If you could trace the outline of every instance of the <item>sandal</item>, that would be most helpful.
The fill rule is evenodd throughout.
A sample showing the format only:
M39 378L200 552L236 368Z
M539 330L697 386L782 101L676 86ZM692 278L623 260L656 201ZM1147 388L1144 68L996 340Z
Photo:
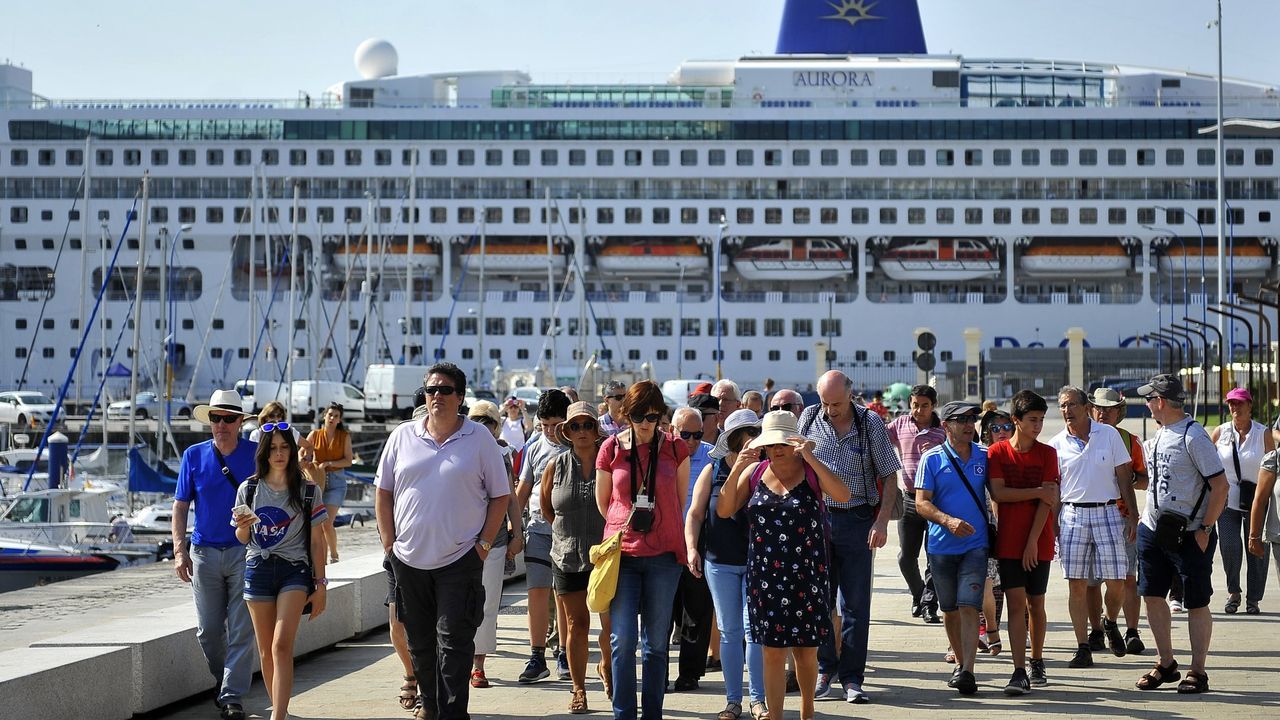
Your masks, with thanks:
M766 704L763 702L755 701L750 703L749 708L749 713L752 720L769 720L769 713Z
M486 689L491 687L491 686L484 671L479 669L473 669L470 679L471 687L479 689Z
M991 655L995 656L999 655L1002 650L1002 641L998 636L993 640L989 640L987 650Z
M586 696L586 691L581 689L572 691L572 698L569 707L570 714L585 714L589 712Z
M1228 614L1234 614L1238 612L1240 605L1240 596L1236 594L1231 596L1230 596L1224 607L1224 611Z
M1177 687L1178 694L1199 694L1209 691L1208 676L1206 672L1188 671Z
M1176 661L1173 661L1170 666L1165 667L1158 664L1150 671L1143 675L1135 686L1140 690L1154 690L1165 684L1175 682L1181 677L1181 673L1177 670L1178 666Z
M403 676L405 682L400 688L398 699L401 706L406 711L413 710L416 706L418 695L418 688L417 681L415 676Z
M612 679L612 674L611 667L602 661L597 664L597 672L598 676L602 681L607 699L612 700L613 696Z
M951 664L955 664L957 660L954 650L949 649L944 656L944 662Z
M734 702L728 702L724 710L719 713L716 720L739 720L742 709L740 703Z

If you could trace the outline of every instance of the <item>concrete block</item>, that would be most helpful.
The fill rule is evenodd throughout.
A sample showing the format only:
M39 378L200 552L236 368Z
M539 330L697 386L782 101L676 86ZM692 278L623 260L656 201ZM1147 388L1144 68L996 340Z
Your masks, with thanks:
M326 567L326 576L333 582L343 581L352 583L355 587L355 635L361 635L386 625L388 621L388 613L384 603L387 593L387 581L385 572L382 567L383 553L372 553L345 560Z
M356 634L356 587L354 583L330 580L325 611L315 619L303 616L295 643L295 656L304 654L333 645L351 638Z
M162 611L84 628L75 633L47 639L33 644L32 648L123 648L129 653L128 672L121 680L122 685L130 691L131 701L128 708L131 714L149 711L213 688L215 684L196 637L196 615L191 602ZM95 679L93 688L104 685Z
M0 653L0 695L3 705L0 715L35 720L125 720L133 715L132 663L130 649L122 647L81 647L77 648L23 648Z

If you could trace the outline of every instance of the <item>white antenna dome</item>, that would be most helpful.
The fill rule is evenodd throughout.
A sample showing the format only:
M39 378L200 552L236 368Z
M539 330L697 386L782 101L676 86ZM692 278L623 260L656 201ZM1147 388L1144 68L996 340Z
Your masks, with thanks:
M374 79L393 76L397 73L398 55L392 44L385 40L378 38L370 38L361 43L357 48L354 55L354 62L363 79Z

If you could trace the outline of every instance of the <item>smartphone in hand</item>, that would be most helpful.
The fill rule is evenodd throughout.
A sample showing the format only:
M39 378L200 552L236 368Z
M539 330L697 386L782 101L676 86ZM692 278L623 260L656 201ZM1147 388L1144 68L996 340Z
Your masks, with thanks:
M258 518L251 508L245 504L241 504L233 507L232 512L233 518L230 523L233 527L238 526L238 518L245 515L250 515L254 517L254 523L260 522Z

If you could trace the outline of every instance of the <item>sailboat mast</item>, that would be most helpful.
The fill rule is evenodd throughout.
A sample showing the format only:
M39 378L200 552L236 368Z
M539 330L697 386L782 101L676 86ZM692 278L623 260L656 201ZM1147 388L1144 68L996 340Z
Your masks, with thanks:
M365 277L363 285L364 297L361 351L362 367L367 368L369 364L370 329L369 327L373 288L373 242L372 233L373 227L374 205L372 193L366 193L367 207L367 215L365 237L366 252Z
M404 324L402 328L402 349L401 364L410 364L411 331L412 327L411 318L414 284L413 265L415 246L415 233L417 221L416 170L418 152L416 148L410 150L412 162L410 172L409 203L408 243L406 254L404 289L405 294L404 305Z
M550 358L549 386L555 386L557 382L556 334L555 301L555 286L553 253L551 192L549 184L545 189L546 240L547 248L548 278L547 292L548 298L548 323Z
M297 282L298 224L298 211L300 195L300 186L295 178L293 185L292 225L289 256L289 305L287 317L289 327L286 333L287 346L286 367L286 385L290 390L290 401L286 409L287 420L292 423L292 387L294 368L294 335L296 327L296 322L295 318Z
M476 384L483 388L486 372L486 364L484 352L484 341L486 321L485 316L485 274L487 227L487 207L482 207L480 242L480 261L478 291L479 297L479 325L478 329L479 347L479 357L477 363Z
M577 284L579 328L579 362L584 361L587 357L588 338L585 275L586 221L581 194L578 194L579 237L575 247L575 257ZM578 390L582 390L583 379L581 374L578 379Z
M81 210L81 287L87 290L89 286L88 279L88 232L90 193L90 168L92 167L90 150L91 136L85 138L84 163L85 170L83 184L83 206ZM82 410L81 405L81 388L83 384L84 364L77 364L77 373L75 403L78 411ZM87 292L83 291L80 294L79 315L79 327L83 328L85 320L85 307ZM105 362L105 357L100 357L100 362Z
M138 390L138 365L141 360L140 349L141 318L143 302L143 281L145 273L145 259L147 243L147 225L149 217L149 172L144 172L142 179L142 196L137 265L135 282L131 363L130 400L131 404L128 423L128 447L133 448L136 429L136 407L131 406L136 401Z
M251 202L251 214L249 248L249 268L248 285L250 318L249 327L256 328L259 321L257 309L256 286L256 250L258 206L258 169L255 165L251 178L250 196ZM250 359L251 375L247 380L254 381L256 375L257 363ZM256 382L254 391L256 395Z
M102 372L105 381L107 372L110 368L111 359L108 354L107 317L107 305L110 295L109 286L102 296L102 307L98 317L98 322L101 339ZM107 274L108 224L105 220L101 222L101 236L100 240L101 256L101 276L106 283ZM107 398L103 397L101 401L99 410L102 427L103 456L105 459L109 442L108 429L108 422L106 410Z
M161 342L163 354L162 363L163 371L161 380L163 387L158 389L157 395L163 403L157 415L156 453L158 460L163 458L164 440L168 416L168 402L170 395L170 382L168 327L168 290L167 286L169 235L167 226L160 229L159 292L159 317Z

